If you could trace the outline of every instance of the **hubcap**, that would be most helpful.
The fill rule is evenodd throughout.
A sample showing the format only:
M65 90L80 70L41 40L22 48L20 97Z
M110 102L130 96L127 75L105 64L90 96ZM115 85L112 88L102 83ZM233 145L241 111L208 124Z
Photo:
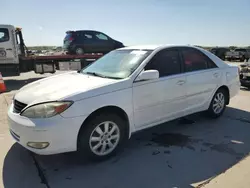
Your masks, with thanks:
M80 54L78 55L83 54L83 49L79 48L76 49L76 54Z
M100 123L92 132L90 136L89 144L91 151L97 155L101 156L106 155L112 152L116 147L119 142L120 138L120 134L119 127L113 122L109 121L105 121L105 122Z
M214 99L213 104L213 111L217 114L218 114L223 110L225 102L225 99L223 93L217 93Z

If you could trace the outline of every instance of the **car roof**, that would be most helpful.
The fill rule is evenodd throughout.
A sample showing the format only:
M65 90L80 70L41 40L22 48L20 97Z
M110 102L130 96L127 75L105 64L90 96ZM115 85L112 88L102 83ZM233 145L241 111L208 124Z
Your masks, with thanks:
M67 33L65 34L74 33L79 33L84 32L89 33L93 32L94 33L104 33L99 31L93 30L78 30L72 31L74 30L69 30L65 32Z
M161 49L173 47L188 47L199 48L194 46L188 45L178 45L172 44L169 44L165 45L142 45L134 46L124 47L117 50L154 50L159 49L159 50Z
M174 45L169 44L167 45L148 45L132 46L121 48L116 50L150 50L158 52L159 51L163 49L174 47L184 47L193 48L198 50L202 52L209 57L212 61L216 63L217 66L221 68L222 67L227 67L228 65L219 58L207 50L204 49L200 47L189 45L178 45L172 44Z
M102 32L94 30L77 30L74 32L95 32L102 33Z

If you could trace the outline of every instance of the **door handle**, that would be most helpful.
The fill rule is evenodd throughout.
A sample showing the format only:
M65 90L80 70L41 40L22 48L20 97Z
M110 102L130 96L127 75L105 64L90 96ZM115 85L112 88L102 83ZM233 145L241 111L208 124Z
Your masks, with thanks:
M219 75L219 73L214 73L215 74L213 74L215 78L216 76L216 79Z
M7 49L5 49L11 51L13 49L9 48Z
M177 82L178 85L182 85L186 83L185 82L184 80L181 80Z

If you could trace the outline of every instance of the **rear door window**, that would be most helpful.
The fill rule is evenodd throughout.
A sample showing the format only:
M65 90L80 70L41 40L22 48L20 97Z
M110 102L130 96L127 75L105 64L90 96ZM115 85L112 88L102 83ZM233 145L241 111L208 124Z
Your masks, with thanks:
M9 41L9 37L10 39L8 29L4 28L0 28L0 42L5 42Z
M182 52L183 59L184 61L185 71L188 72L203 70L212 68L216 68L217 67L215 63L204 54L201 52L195 49L190 48L186 48L181 50Z
M88 39L92 39L94 37L90 34L84 34L85 38Z

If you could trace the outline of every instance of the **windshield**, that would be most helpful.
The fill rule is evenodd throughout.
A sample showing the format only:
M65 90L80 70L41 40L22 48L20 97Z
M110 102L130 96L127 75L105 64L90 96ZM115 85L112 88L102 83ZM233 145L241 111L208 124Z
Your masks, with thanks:
M92 75L104 77L118 79L122 79L127 77L131 75L140 64L152 51L144 50L116 50L109 53L96 61L92 64L81 71L82 73L87 74L92 74Z
M5 42L9 40L9 34L8 29L4 28L0 28L0 42Z

